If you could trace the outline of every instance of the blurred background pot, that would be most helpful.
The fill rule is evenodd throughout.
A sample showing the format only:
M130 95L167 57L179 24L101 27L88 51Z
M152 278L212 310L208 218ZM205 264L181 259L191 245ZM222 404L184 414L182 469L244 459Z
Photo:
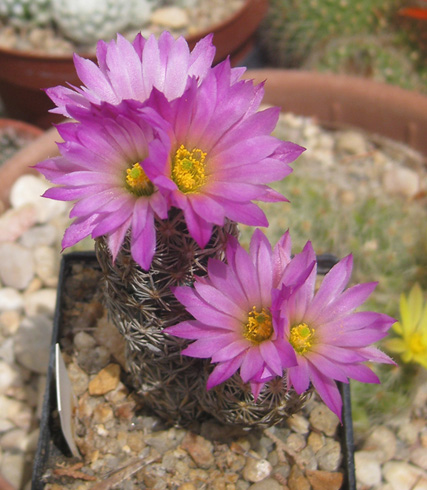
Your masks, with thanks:
M59 122L62 117L48 112L54 105L46 95L43 89L61 84L81 85L76 74L71 54L46 54L42 52L32 52L0 47L0 96L8 116L30 122L44 128L48 128L54 122ZM265 13L268 5L268 0L246 0L241 8L227 19L219 24L198 33L186 36L191 49L203 37L212 31L214 35L213 42L217 49L215 60L215 64L229 56L234 64L241 60L253 45L255 32ZM94 55L79 53L85 58L95 59Z
M299 70L275 69L259 69L246 72L245 77L260 82L267 80L264 103L282 107L283 111L316 118L319 122L332 126L351 126L404 143L427 156L427 140L425 136L427 128L427 96L395 86L360 77L330 74Z

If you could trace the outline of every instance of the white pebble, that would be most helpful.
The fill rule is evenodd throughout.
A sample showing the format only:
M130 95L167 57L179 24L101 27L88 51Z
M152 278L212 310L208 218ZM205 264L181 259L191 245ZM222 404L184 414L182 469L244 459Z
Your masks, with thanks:
M152 23L165 27L175 29L181 29L186 27L189 23L189 19L188 15L185 10L175 6L171 6L157 9L153 12L150 19Z
M365 485L369 486L378 485L381 481L381 468L380 461L376 458L376 454L370 451L356 451L354 457L355 461L356 473L356 479L360 485Z
M388 194L392 195L396 194L405 197L410 198L416 195L420 188L420 180L418 174L414 171L405 167L395 167L397 168L392 168L386 171L383 176L383 183L384 189Z
M355 131L345 131L340 134L337 138L336 143L336 147L338 151L342 151L354 155L359 155L367 153L366 139L362 133Z
M36 223L37 216L36 209L30 204L21 206L17 209L12 208L0 215L0 242L13 242L22 236L32 226Z
M34 372L41 374L45 373L48 365L52 330L52 320L48 316L42 315L38 315L30 318L25 318L20 325L14 339L14 350L17 361L26 368Z
M383 467L383 474L386 481L391 484L393 490L413 490L416 488L421 490L419 484L421 479L424 479L427 483L427 474L420 469L408 463L399 461L389 461ZM417 486L414 485L418 482Z
M18 310L22 308L24 303L23 298L21 293L15 289L10 287L0 288L0 311Z
M34 261L31 251L16 243L0 243L0 278L4 285L21 290L26 288L31 281L34 275Z
M18 179L12 187L10 195L10 200L12 208L18 208L26 204L30 204L34 205L37 215L37 223L45 223L62 213L66 211L67 205L64 201L58 201L41 197L49 185L45 180L39 177L31 175L24 175Z
M26 315L30 317L39 314L45 314L51 317L53 316L55 309L57 293L57 290L52 288L44 288L37 291L31 293L24 296L24 307Z
M272 466L267 460L263 459L257 459L254 457L248 457L245 466L243 470L243 477L246 481L255 483L260 481L266 478L271 474L272 470Z

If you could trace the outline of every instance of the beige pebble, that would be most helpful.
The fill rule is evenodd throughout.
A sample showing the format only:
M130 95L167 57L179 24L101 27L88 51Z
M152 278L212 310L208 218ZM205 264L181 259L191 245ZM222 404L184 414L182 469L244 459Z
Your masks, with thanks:
M120 380L120 365L111 363L104 368L90 381L89 386L89 393L92 395L102 395L111 391L116 388Z
M343 482L343 474L339 472L332 472L317 470L306 470L306 476L311 485L313 490L339 490Z
M188 432L185 436L180 446L187 451L198 466L202 468L207 468L211 467L214 462L213 451L213 446L211 442L201 436Z
M157 9L153 12L150 19L152 23L162 26L175 29L180 29L185 27L188 25L189 21L188 15L186 11L176 6L171 6Z

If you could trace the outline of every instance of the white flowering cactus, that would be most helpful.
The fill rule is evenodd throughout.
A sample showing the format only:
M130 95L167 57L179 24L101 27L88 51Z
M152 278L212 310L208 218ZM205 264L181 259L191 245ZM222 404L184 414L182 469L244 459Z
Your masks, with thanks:
M42 26L48 24L51 20L51 0L0 0L0 18L8 19L8 21L11 25L18 26L22 26L26 24L31 24L37 26Z
M116 32L118 32L129 26L139 27L148 21L152 9L153 1L149 0L51 0L52 4L52 13L54 21L64 36L78 44L91 44L95 42L99 39L107 40L112 38Z

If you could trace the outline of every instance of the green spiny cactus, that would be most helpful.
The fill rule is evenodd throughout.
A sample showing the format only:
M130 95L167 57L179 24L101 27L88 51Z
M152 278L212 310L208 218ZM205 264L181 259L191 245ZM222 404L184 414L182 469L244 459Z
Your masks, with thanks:
M339 36L348 36L363 33L376 33L387 27L389 20L395 11L399 0L310 0L302 2L301 0L271 0L268 12L259 30L260 41L270 62L277 66L292 67L299 66L315 48L333 38Z
M51 0L0 0L0 18L7 19L9 24L17 27L21 27L30 24L37 26L43 26L47 24L51 21Z
M318 50L313 51L303 66L304 68L343 74L363 76L382 82L393 84L407 89L425 91L426 87L421 76L417 73L415 65L411 58L410 50L403 46L399 46L393 37L387 36L349 36L334 39Z

